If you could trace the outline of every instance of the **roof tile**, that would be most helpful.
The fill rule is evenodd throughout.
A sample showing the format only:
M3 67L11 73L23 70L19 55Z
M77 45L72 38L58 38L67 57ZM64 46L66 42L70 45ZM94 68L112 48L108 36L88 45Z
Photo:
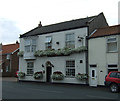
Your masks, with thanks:
M111 26L97 29L98 30L89 37L91 38L98 37L111 35L120 34L120 25L113 25L115 26Z
M13 52L17 49L19 48L19 44L17 43L18 44L14 44L2 45L2 54L12 53Z

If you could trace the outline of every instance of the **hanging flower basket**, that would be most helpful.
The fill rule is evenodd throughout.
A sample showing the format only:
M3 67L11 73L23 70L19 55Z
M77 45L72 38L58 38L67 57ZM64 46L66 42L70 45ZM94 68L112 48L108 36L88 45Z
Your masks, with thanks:
M43 72L41 71L39 72L35 72L34 74L34 78L37 79L42 79L43 77Z
M63 80L64 78L64 76L62 72L58 71L54 72L52 75L52 79L55 80Z
M25 77L25 73L23 72L18 72L18 77L22 78Z
M87 80L88 79L88 75L87 74L83 74L79 73L77 74L76 75L76 79L81 80Z

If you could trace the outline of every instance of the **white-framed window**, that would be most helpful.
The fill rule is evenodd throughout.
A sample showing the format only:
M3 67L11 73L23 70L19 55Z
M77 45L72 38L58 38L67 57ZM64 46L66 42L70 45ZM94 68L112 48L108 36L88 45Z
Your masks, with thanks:
M36 39L29 39L25 40L25 52L35 52L36 50Z
M32 39L31 50L33 52L37 51L36 50L36 39Z
M46 51L48 49L52 49L52 36L47 36L45 42Z
M65 44L67 48L75 48L75 38L74 33L70 33L72 34L66 34L66 40Z
M7 54L6 59L10 60L8 59L10 59L10 54Z
M66 63L66 77L75 77L75 60L67 60Z
M108 70L108 73L112 71L118 71L118 65L116 64L108 64L108 68L107 66Z
M115 37L111 38L107 38L107 52L117 52L117 38Z
M27 62L27 75L33 75L34 69L34 62L30 61L31 62Z

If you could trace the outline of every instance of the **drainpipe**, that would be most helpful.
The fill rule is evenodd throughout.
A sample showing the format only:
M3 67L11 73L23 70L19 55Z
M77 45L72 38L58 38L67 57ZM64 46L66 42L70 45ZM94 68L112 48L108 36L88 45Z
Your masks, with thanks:
M88 36L87 34L85 44L87 48L87 51L85 52L86 58L86 75L87 73L89 77L89 74L89 67L88 69L89 65L89 60L88 62L89 58L88 60L89 56L88 51L89 53L88 46L88 42L89 30L89 25L87 28L87 32ZM88 79L87 81L86 79L86 84L89 84L89 78Z

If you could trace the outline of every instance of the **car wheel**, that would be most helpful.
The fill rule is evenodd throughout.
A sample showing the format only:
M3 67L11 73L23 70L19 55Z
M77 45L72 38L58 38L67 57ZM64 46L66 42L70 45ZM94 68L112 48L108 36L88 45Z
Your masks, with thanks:
M116 84L111 84L110 87L110 91L114 93L117 93L119 88L118 89L118 85Z

